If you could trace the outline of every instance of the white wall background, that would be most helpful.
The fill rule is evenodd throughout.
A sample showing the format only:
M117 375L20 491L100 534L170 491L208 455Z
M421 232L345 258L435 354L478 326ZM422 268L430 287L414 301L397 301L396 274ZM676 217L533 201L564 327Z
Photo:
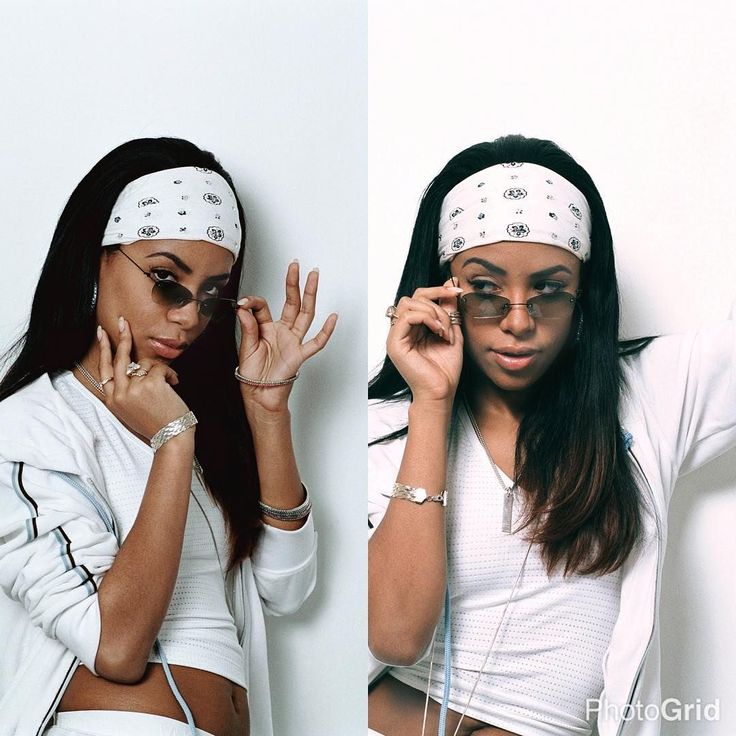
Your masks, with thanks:
M736 224L733 201L736 194L730 175L735 168L736 82L732 72L736 24L736 9L731 3L637 2L557 2L466 0L373 0L369 7L369 367L374 369L382 357L387 324L383 314L397 288L421 192L450 157L469 145L512 132L556 141L587 168L602 193L614 234L623 302L623 336L630 337L683 330L726 317L736 294ZM672 507L662 603L663 655L663 696L694 703L721 699L721 722L663 723L662 736L732 736L736 727L736 647L732 629L736 614L733 562L736 557L736 451L680 482Z
M297 454L303 476L312 491L320 537L320 577L317 590L298 615L269 623L276 734L280 736L342 736L363 731L365 722L365 532L364 509L365 425L366 99L366 21L363 3L341 0L298 2L88 1L0 3L0 101L0 157L4 181L0 201L2 273L0 344L5 347L26 316L57 217L75 184L101 156L127 139L168 134L186 138L215 153L234 177L250 224L244 290L265 294L280 310L286 265L296 256L306 268L321 267L318 321L334 310L341 316L329 347L306 366L292 396Z

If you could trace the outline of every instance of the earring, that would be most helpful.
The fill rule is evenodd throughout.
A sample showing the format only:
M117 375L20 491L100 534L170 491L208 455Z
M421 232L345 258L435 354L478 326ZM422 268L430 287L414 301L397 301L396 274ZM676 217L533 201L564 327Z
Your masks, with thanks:
M95 279L92 298L91 303L90 311L94 314L95 309L97 301L98 291L98 285Z
M581 338L583 326L583 315L581 312L579 320L576 334L575 339L575 345L579 343Z

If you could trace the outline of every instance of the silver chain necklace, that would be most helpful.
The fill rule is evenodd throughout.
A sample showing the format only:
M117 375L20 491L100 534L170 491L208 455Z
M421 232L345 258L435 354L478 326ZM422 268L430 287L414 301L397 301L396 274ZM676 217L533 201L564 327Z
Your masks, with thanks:
M97 390L101 395L105 396L104 389L101 383L97 381L87 369L79 362L75 362L75 366L80 372L85 380Z
M499 484L504 491L504 500L501 529L503 533L511 534L511 528L513 513L514 495L518 484L514 481L511 486L506 486L502 478L499 470L491 455L491 454L470 407L466 396L463 395L464 405L476 435L486 454L490 462Z

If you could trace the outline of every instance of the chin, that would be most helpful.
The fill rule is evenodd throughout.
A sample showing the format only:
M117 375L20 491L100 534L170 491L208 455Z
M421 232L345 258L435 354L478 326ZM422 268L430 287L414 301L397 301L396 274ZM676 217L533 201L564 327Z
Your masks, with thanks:
M527 390L534 386L538 379L537 378L531 379L518 377L516 378L505 376L488 375L488 379L501 390L509 392L519 392Z
M520 392L528 390L540 380L541 375L537 375L536 371L532 374L527 374L519 373L516 375L500 370L496 365L479 365L474 360L474 373L478 378L487 380L499 389L506 392Z

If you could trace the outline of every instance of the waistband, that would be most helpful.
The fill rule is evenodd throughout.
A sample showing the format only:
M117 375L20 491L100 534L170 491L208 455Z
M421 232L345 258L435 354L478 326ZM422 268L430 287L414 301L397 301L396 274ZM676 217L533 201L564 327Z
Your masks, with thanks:
M56 714L56 725L44 733L48 736L65 736L78 733L82 736L119 736L123 734L135 734L135 736L191 736L190 727L185 723L168 717L144 713L121 711L97 710L88 710L84 711L63 711ZM200 729L196 729L197 736L214 736L210 733Z

